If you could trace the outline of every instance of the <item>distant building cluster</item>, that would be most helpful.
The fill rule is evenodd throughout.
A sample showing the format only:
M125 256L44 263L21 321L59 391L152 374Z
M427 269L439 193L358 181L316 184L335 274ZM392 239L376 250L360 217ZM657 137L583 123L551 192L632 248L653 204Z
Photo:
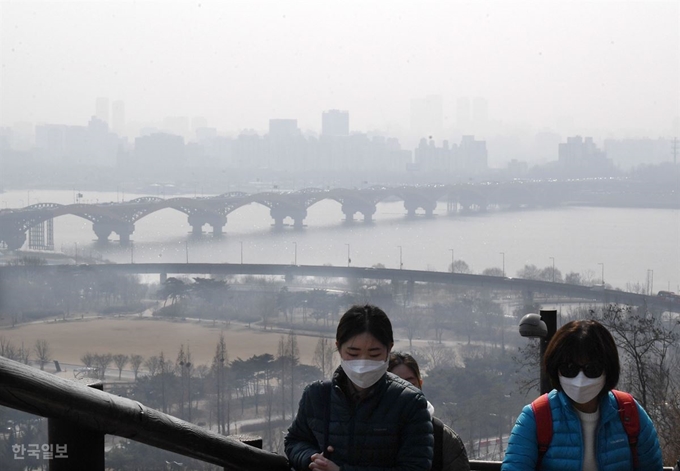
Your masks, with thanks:
M582 138L581 136L567 137L567 142L559 144L558 164L564 170L568 172L578 171L587 169L596 170L608 169L612 168L612 161L606 157L606 153L602 150L597 148L591 137Z
M493 162L504 164L503 172L514 178L524 178L532 171L528 163L532 158L564 176L610 175L619 170L628 170L639 165L673 161L673 141L666 139L606 139L600 149L591 137L571 136L564 141L560 134L544 129L533 136L533 142L521 142L517 136L493 135L494 122L489 119L488 103L483 97L458 98L449 122L441 95L430 95L410 101L410 137L420 140L413 150L404 148L397 138L375 133L351 131L349 111L334 109L321 112L321 134L301 130L296 119L270 119L267 132L261 134L248 129L233 137L222 135L202 117L167 116L159 127L142 128L132 143L126 138L125 102L101 97L95 100L94 114L86 126L19 123L11 128L0 128L0 165L37 164L56 164L134 169L152 171L192 167L282 172L365 172L403 174L405 178L448 176L469 178L489 174ZM478 133L488 138L482 139L474 137Z
M415 150L415 160L413 168L419 171L431 173L464 173L470 175L482 174L488 170L488 156L485 141L476 140L473 136L463 136L459 145L449 144L448 140L444 140L441 147L437 147L433 140L421 139L419 145Z

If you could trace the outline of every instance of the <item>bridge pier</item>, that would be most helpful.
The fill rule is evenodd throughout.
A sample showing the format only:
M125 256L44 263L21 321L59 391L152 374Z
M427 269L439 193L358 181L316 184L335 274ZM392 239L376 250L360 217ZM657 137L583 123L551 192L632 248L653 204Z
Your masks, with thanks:
M284 220L289 216L293 221L293 227L298 230L304 226L304 220L308 214L305 208L299 208L275 206L271 208L270 215L274 221L274 227L281 230L284 226Z
M434 210L436 209L437 204L436 200L429 199L421 196L422 197L412 197L404 199L404 206L407 211L407 217L415 217L417 209L422 208L425 212L426 217L433 217Z
M93 230L101 243L107 241L111 233L114 232L118 234L121 245L128 245L130 241L130 237L134 230L134 224L123 221L102 221L93 223Z
M376 211L376 205L362 205L350 204L344 203L341 209L345 216L345 222L350 223L354 221L354 214L361 213L363 216L364 223L371 223L373 219L373 215Z
M9 231L0 233L0 241L4 241L9 250L13 251L21 249L25 242L27 238L25 232L18 231Z
M207 224L211 226L213 234L218 236L223 234L223 228L227 222L227 218L220 214L213 214L197 213L188 215L188 222L192 229L192 235L199 236L203 234L202 227Z
M100 242L106 242L113 231L107 224L106 228L102 223L93 223L93 230L98 238Z
M134 230L134 224L128 223L120 224L115 227L114 230L119 236L119 240L121 245L129 245L130 241L130 237Z

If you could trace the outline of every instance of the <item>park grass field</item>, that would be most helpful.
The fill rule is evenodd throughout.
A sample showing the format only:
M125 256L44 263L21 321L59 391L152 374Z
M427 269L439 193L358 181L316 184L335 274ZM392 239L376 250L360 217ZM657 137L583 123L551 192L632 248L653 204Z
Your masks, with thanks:
M280 330L264 330L260 327L232 323L227 325L223 323L214 325L212 321L176 321L160 320L147 317L87 318L81 319L70 319L66 321L50 321L19 325L13 328L0 328L0 335L17 347L33 348L37 339L44 339L48 342L52 358L64 364L81 365L81 357L87 352L95 354L141 354L145 359L163 352L167 359L175 361L181 344L189 348L195 365L204 364L210 366L220 334L223 331L230 361L238 358L246 359L254 355L269 353L276 356L281 336L287 336L287 332ZM318 337L297 333L301 363L311 364ZM35 352L30 357L35 360Z

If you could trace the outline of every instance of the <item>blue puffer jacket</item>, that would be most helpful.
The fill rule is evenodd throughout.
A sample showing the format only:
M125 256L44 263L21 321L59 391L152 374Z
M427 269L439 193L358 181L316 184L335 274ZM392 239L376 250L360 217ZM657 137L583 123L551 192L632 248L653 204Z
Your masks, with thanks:
M640 423L637 450L639 458L639 466L634 469L628 438L621 422L614 394L610 392L601 399L599 406L600 419L596 433L597 462L599 471L661 471L663 467L661 452L656 431L649 417L642 407L638 404ZM582 471L583 440L580 420L570 400L565 393L554 390L549 393L549 399L553 422L553 435L551 444L543 458L541 471ZM535 418L531 405L527 405L523 409L512 430L501 471L535 471L538 453Z

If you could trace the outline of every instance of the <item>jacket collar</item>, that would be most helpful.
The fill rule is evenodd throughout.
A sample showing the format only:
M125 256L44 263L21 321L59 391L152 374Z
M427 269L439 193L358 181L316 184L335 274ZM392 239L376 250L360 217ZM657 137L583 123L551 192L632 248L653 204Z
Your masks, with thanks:
M332 382L334 389L339 389L345 396L349 400L355 403L357 403L383 392L383 390L387 387L388 375L386 372L374 385L361 391L357 390L342 368L342 366L338 366L333 375Z
M618 416L618 410L616 400L611 391L601 397L599 401L600 421L603 423L608 421ZM563 408L576 416L576 410L571 399L562 391L553 390Z

